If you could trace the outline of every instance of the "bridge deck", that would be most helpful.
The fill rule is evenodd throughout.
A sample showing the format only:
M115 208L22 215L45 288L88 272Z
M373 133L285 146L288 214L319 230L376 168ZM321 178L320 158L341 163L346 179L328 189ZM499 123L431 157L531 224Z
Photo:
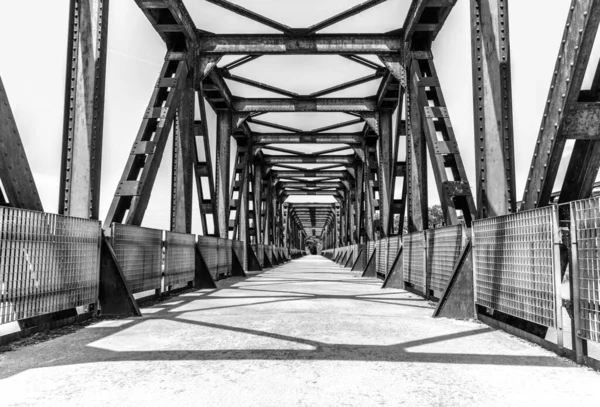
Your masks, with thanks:
M320 405L344 406L417 405L566 405L576 400L585 405L597 405L600 376L542 349L478 323L431 319L432 306L420 298L402 290L381 290L379 280L363 279L321 257L309 256L272 270L243 279L225 280L219 289L192 292L145 309L143 318L100 322L59 338L0 354L0 393L3 405L20 402L48 405L168 405L271 406Z

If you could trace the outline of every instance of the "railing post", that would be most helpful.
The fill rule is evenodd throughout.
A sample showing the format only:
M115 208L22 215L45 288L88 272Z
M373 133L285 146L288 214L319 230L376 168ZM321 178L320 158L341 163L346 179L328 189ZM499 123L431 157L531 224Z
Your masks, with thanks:
M559 226L559 220L557 206L553 206L552 209L553 247L553 269L555 289L555 301L556 323L557 345L560 351L564 346L562 308L562 270L561 263L560 246L562 242L560 229Z
M570 203L570 257L570 286L571 300L573 308L572 326L573 334L573 349L575 353L577 363L584 364L584 356L587 356L587 344L580 336L581 329L580 302L580 276L578 250L577 234L578 226L578 216L576 208L576 203Z

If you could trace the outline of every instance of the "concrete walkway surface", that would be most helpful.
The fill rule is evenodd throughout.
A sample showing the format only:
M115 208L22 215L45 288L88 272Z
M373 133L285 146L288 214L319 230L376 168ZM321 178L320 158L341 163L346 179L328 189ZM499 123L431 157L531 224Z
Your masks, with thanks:
M70 334L41 343L0 354L0 405L85 406L367 406L600 406L600 375L531 344L478 323L431 318L432 306L419 297L402 290L382 290L380 280L362 278L320 256L308 256L249 278L219 282L223 288L191 292L143 310L144 318L101 321Z

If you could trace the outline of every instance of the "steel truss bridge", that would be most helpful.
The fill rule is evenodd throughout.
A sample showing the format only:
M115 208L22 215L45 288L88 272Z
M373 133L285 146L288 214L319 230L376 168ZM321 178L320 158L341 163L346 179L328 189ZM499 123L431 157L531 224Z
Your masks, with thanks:
M600 68L596 72L591 89L581 89L600 21L600 0L572 0L526 184L518 203L515 175L508 9L508 0L471 0L472 71L476 164L476 178L469 184L431 48L457 0L413 0L404 23L392 32L373 34L324 34L320 31L387 1L369 0L307 28L292 28L227 0L206 1L281 32L277 34L214 34L196 26L185 6L194 0L134 0L167 47L164 62L136 136L131 138L131 151L102 226L99 216L109 0L71 0L65 97L59 215L45 214L4 88L0 86L0 166L1 262L0 323L19 322L82 306L89 312L98 303L103 314L139 314L133 294L150 290L165 291L193 282L197 288L214 285L214 280L274 266L304 254L304 240L313 235L323 240L324 255L342 265L384 279L384 286L407 288L439 302L435 315L480 319L542 341L540 332L557 329L556 341L544 345L592 365L597 362L587 356L587 343L600 341L600 255L596 249L600 226L600 201L591 195L600 165ZM266 55L336 55L368 69L371 74L308 94L300 94L238 75L235 70ZM170 231L153 230L141 227L171 130L173 142ZM322 112L349 116L345 121L308 131L263 119L267 113ZM428 229L428 164L433 172L446 227ZM247 98L234 95L227 84L234 82L272 93L278 97ZM380 83L377 93L351 98L334 97L337 92L375 81ZM559 166L567 140L576 140L563 183L554 193ZM191 235L194 182L197 190L203 236ZM290 204L286 198L297 195L332 196L335 203ZM206 108L217 113L216 140L212 147ZM566 269L570 274L571 299L563 298L560 288ZM563 343L562 328L567 322L573 325L571 346ZM221 59L232 55L240 56L224 64ZM570 323L563 318L563 308L568 311Z

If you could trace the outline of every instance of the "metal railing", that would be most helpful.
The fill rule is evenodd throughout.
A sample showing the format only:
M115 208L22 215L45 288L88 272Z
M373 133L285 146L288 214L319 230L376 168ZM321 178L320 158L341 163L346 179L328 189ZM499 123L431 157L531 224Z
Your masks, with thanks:
M98 298L100 262L101 232L100 222L20 209L0 207L0 324L11 322L96 303Z
M447 227L427 230L426 234L427 248L427 287L433 292L435 297L440 298L447 286L451 278L456 263L466 242L466 235L465 230L462 225L456 225Z
M560 266L560 254L558 246L558 216L557 207L553 206L504 216L475 221L473 228L473 260L475 271L475 298L477 304L492 309L549 327L555 327L560 324L561 313L556 309L562 305L557 296L561 285Z
M573 202L570 207L571 219L572 268L573 297L575 330L579 338L600 342L600 198L594 198L589 200Z
M157 290L161 288L162 278L163 230L152 229L135 226L119 224L114 223L111 228L111 243L126 280L132 293L138 293L153 290Z
M427 258L426 253L426 236L424 231L415 233L403 235L403 279L419 291L426 294L426 273L427 269L426 262Z
M165 263L165 286L173 286L179 284L185 284L194 280L195 274L196 240L194 235L170 232L166 232Z

